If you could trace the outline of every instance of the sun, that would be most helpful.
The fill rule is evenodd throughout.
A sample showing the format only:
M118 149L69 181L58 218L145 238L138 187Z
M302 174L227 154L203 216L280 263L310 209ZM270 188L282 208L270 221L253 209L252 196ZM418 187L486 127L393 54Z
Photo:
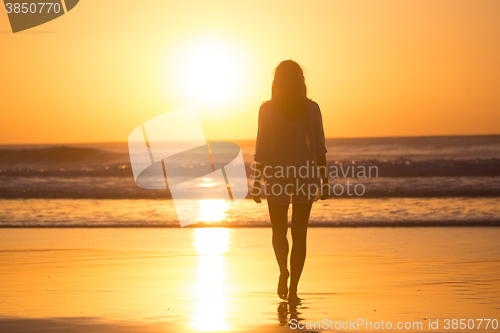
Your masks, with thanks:
M244 89L245 74L244 57L235 45L228 41L217 37L204 37L191 40L183 44L177 51L177 56L173 63L175 75L170 79L174 80L173 84L178 92L182 95L183 99L195 104L208 106L212 107L227 104L240 96Z
M186 59L183 80L183 84L185 89L196 98L211 101L217 100L234 93L238 80L238 68L236 59L226 47L214 42L207 42L195 49Z

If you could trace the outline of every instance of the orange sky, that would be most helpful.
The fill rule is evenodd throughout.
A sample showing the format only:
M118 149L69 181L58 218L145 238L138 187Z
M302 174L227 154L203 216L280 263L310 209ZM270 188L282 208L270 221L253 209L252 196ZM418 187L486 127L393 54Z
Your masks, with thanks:
M322 109L326 136L333 137L493 134L500 134L500 1L425 1L421 0L401 1L294 1L160 1L82 0L71 12L55 20L24 32L12 34L4 7L0 6L0 144L126 141L130 132L146 120L173 109L196 103L206 137L210 140L250 139L256 136L257 111L261 102L269 98L273 68L282 60L292 58L304 66L310 97L319 103ZM224 62L204 57L204 45L213 46L216 55L222 55ZM216 62L207 72L192 64L201 58L207 63ZM230 84L217 76L219 66L230 77ZM199 84L194 87L184 80L188 75ZM215 93L202 94L204 85Z

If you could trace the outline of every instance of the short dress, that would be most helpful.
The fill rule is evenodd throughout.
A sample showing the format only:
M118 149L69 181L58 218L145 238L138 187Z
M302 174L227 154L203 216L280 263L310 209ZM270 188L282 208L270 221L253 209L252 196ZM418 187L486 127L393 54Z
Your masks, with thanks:
M301 117L293 120L286 117L274 109L272 100L262 104L259 111L258 130L254 160L267 166L264 172L265 185L263 189L266 195L282 205L293 203L306 203L316 201L320 196L320 174L317 163L317 158L327 153L321 112L319 106L315 101L307 100L306 110Z

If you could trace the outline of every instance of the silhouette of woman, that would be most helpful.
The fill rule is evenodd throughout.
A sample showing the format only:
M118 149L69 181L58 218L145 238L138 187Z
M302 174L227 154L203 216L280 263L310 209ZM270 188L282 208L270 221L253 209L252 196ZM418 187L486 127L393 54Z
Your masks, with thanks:
M260 180L263 175L265 181L264 190L267 200L272 229L272 242L280 273L277 291L279 297L293 303L301 301L297 294L297 286L305 263L307 229L312 203L318 199L325 200L329 193L326 160L325 138L319 105L308 98L303 71L300 65L291 60L285 60L278 65L274 72L271 99L260 106L255 158L256 163L252 196L255 203L260 203L261 185ZM287 236L288 207L292 203L291 231L293 243L290 260L291 276L287 267L289 247ZM288 290L288 276L292 277Z

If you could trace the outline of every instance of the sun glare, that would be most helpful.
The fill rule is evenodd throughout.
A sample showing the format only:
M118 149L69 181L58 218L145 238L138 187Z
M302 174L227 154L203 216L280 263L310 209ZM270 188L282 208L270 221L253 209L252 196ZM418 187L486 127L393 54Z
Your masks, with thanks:
M200 205L199 212L199 221L206 222L217 222L221 221L225 218L227 214L223 212L225 212L228 208L226 201L222 199L206 199L198 201Z
M175 50L176 56L171 63L171 69L168 74L171 85L181 95L183 99L195 104L208 107L219 107L235 101L243 95L245 83L246 69L243 52L233 43L222 38L210 36L186 41Z
M206 43L192 53L186 60L186 64L184 80L185 89L194 94L199 98L210 101L223 98L234 92L235 83L237 82L237 68L235 59L231 56L230 51L221 46L214 43Z

